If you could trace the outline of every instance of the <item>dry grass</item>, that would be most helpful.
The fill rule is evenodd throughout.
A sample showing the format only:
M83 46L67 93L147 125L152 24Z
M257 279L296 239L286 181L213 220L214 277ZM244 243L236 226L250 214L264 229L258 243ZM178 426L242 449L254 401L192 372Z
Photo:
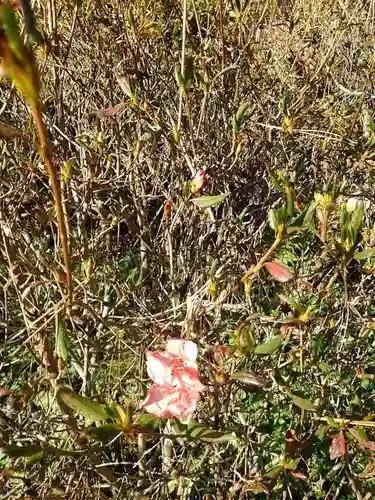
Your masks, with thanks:
M8 83L1 82L1 122L22 131L15 139L1 140L0 197L0 343L0 385L15 392L2 401L0 438L2 443L42 443L65 450L66 456L51 452L38 462L27 465L23 459L2 459L1 465L21 473L21 480L3 475L3 498L188 498L254 498L263 483L272 498L371 498L373 483L357 478L370 456L350 440L350 460L330 461L328 449L334 426L324 428L322 441L314 435L321 423L293 404L283 382L320 405L319 415L361 419L373 413L373 280L371 266L349 265L347 291L339 275L329 296L323 292L339 265L333 242L339 226L337 213L330 218L329 237L325 244L310 230L288 237L276 256L295 271L297 281L287 285L275 284L263 271L254 283L251 299L245 296L240 280L245 271L263 255L274 238L266 219L270 209L280 206L284 194L273 181L280 171L293 184L298 205L304 209L325 186L340 186L345 176L344 196L357 194L368 201L361 244L364 249L373 244L373 153L364 136L373 114L374 38L375 5L373 1L277 0L243 2L188 0L184 49L183 3L170 0L131 3L122 0L73 2L35 0L35 12L47 45L38 49L47 124L55 160L67 176L67 161L73 168L62 188L69 221L74 285L74 307L66 320L57 277L61 271L61 258L49 185L35 145L36 136L24 101ZM60 366L59 380L95 400L133 406L137 413L147 386L143 363L144 348L160 346L167 335L193 338L200 345L202 378L209 388L196 416L200 423L237 435L238 441L211 445L178 439L119 436L108 445L89 444L70 434L68 423L51 397L45 348L54 348L56 322L61 321L69 345L66 367ZM267 389L220 383L213 377L209 346L231 343L236 324L251 323L257 345L275 335L294 309L280 294L315 311L303 329L290 331L283 348L271 356L235 356L227 362L227 372L252 370L268 382ZM207 194L229 193L222 205L209 211L198 210L186 194L186 184L200 167L208 172ZM265 476L285 455L285 434L291 428L307 446L297 446L299 480L286 472L276 480ZM175 74L181 68L181 56L193 72L185 96L181 92ZM232 119L243 102L251 104L238 134L233 133ZM217 284L219 298L213 302L206 292L212 280ZM167 200L172 202L171 218L164 217Z

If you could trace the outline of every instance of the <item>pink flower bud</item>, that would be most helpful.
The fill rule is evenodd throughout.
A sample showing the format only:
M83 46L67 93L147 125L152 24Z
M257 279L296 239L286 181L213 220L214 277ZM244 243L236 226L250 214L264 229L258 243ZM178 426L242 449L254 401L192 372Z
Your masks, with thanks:
M190 185L190 189L192 194L196 194L203 188L204 188L207 183L207 176L205 172L201 169L199 169L196 174L194 178L191 182Z

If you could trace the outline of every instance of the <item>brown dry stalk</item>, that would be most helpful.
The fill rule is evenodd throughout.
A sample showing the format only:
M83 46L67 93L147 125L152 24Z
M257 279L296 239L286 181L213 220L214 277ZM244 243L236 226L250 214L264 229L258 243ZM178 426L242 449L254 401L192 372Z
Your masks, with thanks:
M58 230L62 249L65 268L68 304L71 305L73 296L73 291L72 274L67 225L64 215L60 187L56 170L52 160L52 156L47 137L47 131L42 116L42 110L40 102L38 100L32 107L32 113L36 126L39 139L41 156L44 160L47 172L50 178L55 207L56 211Z

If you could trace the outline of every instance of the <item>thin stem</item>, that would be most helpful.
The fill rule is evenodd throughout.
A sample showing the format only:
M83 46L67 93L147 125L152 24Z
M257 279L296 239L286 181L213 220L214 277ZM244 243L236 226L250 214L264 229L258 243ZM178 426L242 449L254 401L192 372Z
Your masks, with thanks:
M187 0L183 0L183 17L182 38L181 61L181 74L184 79L185 76L185 57L186 35L187 12ZM179 111L178 118L178 122L177 129L180 130L181 126L182 117L183 97L184 91L181 87L180 92Z
M32 111L37 130L40 146L40 152L44 160L47 172L49 176L55 205L59 235L62 249L66 275L67 294L68 300L68 305L71 305L73 296L72 275L68 235L62 203L61 192L56 170L53 164L52 157L48 142L46 128L42 116L42 111L40 102L38 100L32 107Z
M282 242L283 241L285 229L283 225L278 230L277 235L275 240L271 246L267 251L261 258L256 265L250 268L245 274L242 279L243 282L250 280L252 276L258 272L269 258L277 249Z

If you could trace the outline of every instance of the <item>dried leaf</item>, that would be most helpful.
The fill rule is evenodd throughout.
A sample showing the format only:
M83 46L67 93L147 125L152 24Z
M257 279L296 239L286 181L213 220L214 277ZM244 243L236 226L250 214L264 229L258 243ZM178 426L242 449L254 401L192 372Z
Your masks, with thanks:
M286 266L278 262L265 262L264 266L270 274L276 281L281 282L288 282L294 279L294 276L289 270Z
M249 385L262 388L266 386L267 385L267 381L252 372L234 372L230 377L231 380L240 382Z
M342 432L333 437L332 442L330 448L330 456L331 460L335 460L335 459L344 457L346 455L347 451L346 443L345 438Z
M243 493L247 492L256 493L264 493L268 495L269 494L269 490L268 489L260 480L255 479L253 480L246 480L246 482L242 490Z
M286 455L295 455L301 448L304 443L302 442L301 442L294 429L290 429L286 431L284 438L284 447Z
M0 0L0 6L8 6L8 5L14 10L20 10L21 8L21 1L19 0Z
M167 199L164 204L164 212L163 217L165 221L167 221L171 218L173 206L173 203L171 199Z
M121 89L126 96L132 99L134 97L134 93L129 79L127 76L123 75L122 76L118 75L119 76L116 76L117 81Z
M15 128L0 122L0 138L7 139L14 139L19 137L23 137L23 135L20 131Z

